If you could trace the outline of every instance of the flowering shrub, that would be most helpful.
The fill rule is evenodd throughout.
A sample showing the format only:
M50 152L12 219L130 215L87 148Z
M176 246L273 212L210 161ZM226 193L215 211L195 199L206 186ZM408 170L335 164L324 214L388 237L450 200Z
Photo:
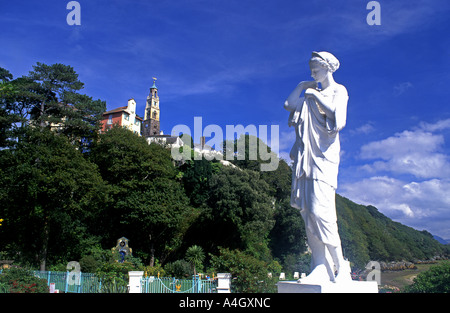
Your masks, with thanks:
M5 286L6 292L11 293L48 293L49 291L46 280L33 276L31 272L27 270L18 268L11 268L3 271L0 275L0 285Z

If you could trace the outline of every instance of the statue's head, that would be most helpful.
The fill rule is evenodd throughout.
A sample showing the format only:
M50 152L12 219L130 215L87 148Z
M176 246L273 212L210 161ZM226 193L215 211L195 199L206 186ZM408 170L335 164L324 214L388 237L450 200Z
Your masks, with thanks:
M338 59L332 54L328 52L313 52L310 61L309 60L310 67L318 65L325 68L332 73L333 73L339 68L340 64Z
M322 82L329 73L334 73L339 67L340 63L335 56L328 52L313 52L309 63L311 70L311 75L314 79L314 80L318 82Z

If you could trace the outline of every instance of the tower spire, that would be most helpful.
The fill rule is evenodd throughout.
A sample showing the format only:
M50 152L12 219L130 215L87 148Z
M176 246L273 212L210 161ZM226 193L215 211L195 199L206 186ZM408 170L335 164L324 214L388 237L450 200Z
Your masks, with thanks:
M143 136L148 137L158 135L160 134L160 113L159 102L158 89L156 86L156 82L157 78L152 76L153 80L153 84L150 88L150 92L147 98L144 121L143 124Z
M156 84L157 77L156 79L156 77L152 77L153 79L153 84L151 88L152 89L157 89Z

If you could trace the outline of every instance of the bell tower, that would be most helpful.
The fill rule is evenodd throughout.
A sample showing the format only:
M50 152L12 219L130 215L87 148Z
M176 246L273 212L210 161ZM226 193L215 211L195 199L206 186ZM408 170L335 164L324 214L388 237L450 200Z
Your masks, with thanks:
M154 136L160 134L160 113L159 102L158 89L156 86L156 81L157 79L153 77L153 84L147 97L144 120L143 123L143 136L146 137Z

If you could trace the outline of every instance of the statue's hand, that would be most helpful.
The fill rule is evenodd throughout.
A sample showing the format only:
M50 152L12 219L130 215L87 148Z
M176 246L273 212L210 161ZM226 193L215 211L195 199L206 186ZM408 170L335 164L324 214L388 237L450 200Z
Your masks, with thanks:
M312 96L312 97L316 97L319 92L315 89L313 88L309 88L305 90L305 97Z
M299 85L302 89L307 90L305 89L311 88L316 89L318 86L316 81L303 81L299 83Z

